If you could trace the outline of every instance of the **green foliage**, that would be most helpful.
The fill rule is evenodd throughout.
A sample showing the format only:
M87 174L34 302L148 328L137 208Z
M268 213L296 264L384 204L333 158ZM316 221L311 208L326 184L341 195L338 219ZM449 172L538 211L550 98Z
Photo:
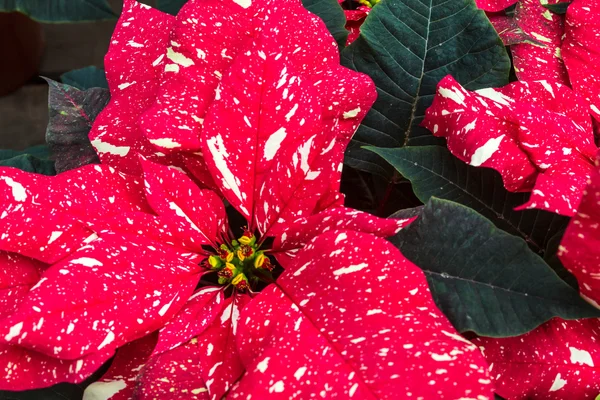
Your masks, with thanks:
M0 12L11 12L15 11L20 12L39 22L54 23L95 21L104 20L112 20L116 18L116 15L106 0L0 0Z
M492 169L471 167L452 155L444 146L422 146L391 149L367 147L367 149L379 155L390 164L403 176L411 181L414 193L425 204L432 196L457 202L473 209L492 221L496 226L511 234L521 236L533 250L540 254L544 254L551 238L566 227L569 218L541 210L533 210L515 211L514 208L523 204L527 201L529 193L510 193L504 187L500 175Z
M483 11L477 9L473 0L383 0L374 7L361 28L361 37L342 51L342 63L349 68L368 74L375 82L378 92L378 99L358 130L346 153L346 163L352 167L391 178L393 169L374 154L360 147L366 145L394 148L409 145L423 145L441 143L420 125L433 99L437 83L445 76L450 74L469 90L507 84L510 67L510 61L503 44Z
M70 71L61 75L61 79L62 83L72 86L80 90L84 90L96 87L108 89L108 84L106 79L104 70L94 66L90 66L79 69Z
M50 155L47 146L41 145L30 148L23 151L5 150L0 150L0 166L17 168L23 171L48 175L55 175L56 173L54 165L54 161L49 158Z
M156 5L157 9L170 14L175 15L178 13L181 8L188 0L157 0Z
M577 291L561 280L541 258L530 250L523 240L499 230L488 220L469 208L446 200L431 198L418 218L390 240L410 260L424 271L434 300L460 333L470 331L482 336L499 337L517 336L525 333L554 317L569 319L600 317L600 312L581 298Z
M343 10L336 0L302 0L303 6L309 11L321 18L336 41L341 50L344 48L348 36L348 32L345 28L346 19Z
M572 2L559 2L561 3L551 4L542 4L544 7L557 14L566 14L567 10L571 3Z

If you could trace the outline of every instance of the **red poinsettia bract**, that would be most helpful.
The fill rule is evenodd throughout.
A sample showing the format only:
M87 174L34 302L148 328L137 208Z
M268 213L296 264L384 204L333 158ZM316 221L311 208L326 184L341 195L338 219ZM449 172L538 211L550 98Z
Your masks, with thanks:
M364 0L360 1L348 0L338 0L338 3L342 6L346 18L346 22L345 26L349 33L346 42L346 46L350 45L353 42L360 36L360 28L366 19L371 9L378 1L374 1ZM346 8L349 3L355 6L351 9Z
M423 273L382 237L393 235L408 221L381 219L343 207L339 186L341 162L348 141L374 100L375 92L369 78L341 67L335 44L322 22L304 10L298 0L281 0L256 3L249 0L189 1L176 18L129 0L119 21L106 62L112 101L97 119L90 137L104 165L91 165L53 177L44 177L8 168L0 169L1 214L0 347L1 389L20 390L82 380L117 352L106 375L87 389L85 397L118 399L143 398L180 399L341 397L346 398L440 398L490 399L492 387L479 349L458 335L432 301ZM229 228L225 204L234 208L246 220L245 229L236 234Z
M569 85L569 78L562 58L561 49L565 23L563 16L550 11L545 5L565 2L565 0L476 0L477 7L486 11L492 23L505 44L510 47L515 72L519 80L546 80ZM508 15L503 11L511 5L516 5L514 12Z
M500 172L506 189L514 192L531 191L531 198L521 208L537 208L569 216L574 214L579 204L587 180L593 169L593 162L597 149L595 145L592 124L587 102L569 88L559 83L546 81L514 82L502 88L487 88L472 92L466 90L449 75L438 84L437 93L423 123L434 135L447 138L449 150L457 157L470 165L488 167Z
M593 400L600 394L600 372L597 367L600 363L600 347L598 342L600 333L600 319L573 320L567 321L555 318L523 336L504 338L477 338L472 341L480 347L490 366L490 374L493 378L497 394L507 399L516 400L562 400L566 399Z

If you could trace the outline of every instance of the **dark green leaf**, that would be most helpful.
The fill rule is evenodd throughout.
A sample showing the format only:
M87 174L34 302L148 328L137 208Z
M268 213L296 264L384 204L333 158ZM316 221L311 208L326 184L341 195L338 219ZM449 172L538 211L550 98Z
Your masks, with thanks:
M413 208L403 209L398 211L390 215L389 218L398 219L406 219L416 217L418 216L423 212L424 206L418 206Z
M74 22L79 22L105 20L112 20L117 17L106 0L0 0L0 12L10 12L17 11L22 13L37 21L51 23Z
M13 167L28 172L37 173L47 175L55 175L54 161L49 159L50 152L46 145L38 145L22 151L8 150L0 150L0 166L5 167Z
M564 230L562 230L554 235L548 242L548 243L544 258L546 262L556 273L560 278L568 284L575 289L579 291L579 285L575 276L570 273L564 266L560 260L558 256L558 248L564 234Z
M56 174L55 166L53 160L39 158L28 154L22 155L0 161L0 166L5 167L13 167L28 172L52 176Z
M391 183L381 177L345 166L342 173L341 191L345 196L345 205L352 208L361 210L378 216L385 217L396 210L413 207L422 204L415 196L410 188L410 182L406 180L395 183Z
M572 2L560 2L562 3L550 4L542 4L544 7L557 14L566 14L567 10L571 3Z
M544 253L551 237L565 228L568 223L568 218L541 210L514 211L514 208L523 204L527 201L529 193L510 193L504 187L500 175L492 169L471 167L454 157L444 146L423 146L389 149L368 147L368 149L383 157L389 163L403 176L410 180L415 194L424 204L433 196L457 202L472 208L492 221L498 227L512 234L522 236L533 250L540 254Z
M6 160L15 157L27 154L40 158L50 158L50 151L47 145L38 145L25 149L27 150L20 151L7 149L3 150L0 150L0 160Z
M341 50L344 48L348 36L348 32L345 28L346 18L342 9L337 0L302 0L303 5L306 9L319 17L323 20L329 31L336 41Z
M361 36L342 52L342 63L349 68L368 74L375 82L378 92L377 100L360 127L346 153L346 163L351 166L390 178L393 172L392 168L376 156L361 148L365 144L381 147L399 147L407 145L423 145L440 143L424 128L419 126L434 96L437 84L444 76L451 74L457 81L470 90L493 86L501 86L508 83L510 61L503 44L483 11L477 9L473 0L383 0L374 7L361 28Z
M71 86L47 79L49 86L49 122L46 133L46 141L50 147L56 159L56 169L58 173L92 163L100 163L97 155L88 138L88 134L97 115L104 109L110 98L110 94L107 89L99 88L94 88L82 91Z
M173 15L177 15L179 11L188 0L157 0L157 6L156 4L157 9L162 10L160 11L166 12Z
M95 87L105 88L108 89L108 84L106 79L104 70L93 66L92 66L70 71L61 75L61 79L62 83L69 85L81 90L89 89Z
M578 292L562 281L542 259L530 250L522 239L499 230L488 220L469 208L462 205L433 197L428 203L419 217L390 240L410 260L425 272L434 301L459 332L471 331L481 336L500 337L517 336L525 333L554 317L569 319L600 317L600 312L581 298Z

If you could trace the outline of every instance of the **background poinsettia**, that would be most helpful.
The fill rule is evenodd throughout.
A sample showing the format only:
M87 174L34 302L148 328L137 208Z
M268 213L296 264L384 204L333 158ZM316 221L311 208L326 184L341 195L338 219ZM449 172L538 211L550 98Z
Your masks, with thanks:
M26 287L1 323L9 388L37 387L64 380L79 381L120 347L131 342L116 358L106 378L88 388L88 394L122 397L151 395L166 398L187 395L215 398L254 395L286 398L299 391L305 396L328 393L352 396L392 398L401 393L428 396L446 394L487 398L491 393L485 365L477 348L457 334L432 301L423 274L392 245L369 233L390 237L408 220L383 220L340 207L339 183L343 150L374 99L371 85L367 77L339 67L337 49L321 22L295 2L250 4L188 2L175 19L129 0L107 58L107 76L112 99L96 119L89 137L104 166L87 166L38 182L42 178L8 169L2 171L7 227L13 231L0 242L2 249L46 262L41 278L24 280ZM246 219L248 232L233 242L219 194ZM48 368L34 376L28 375L31 351L48 359ZM270 258L280 260L286 271L276 270L259 284L262 265ZM57 194L52 207L37 204L42 186ZM91 187L95 201L84 214L70 204L82 204ZM268 249L266 254L233 252L240 243L253 250ZM205 273L218 270L221 287L212 285ZM286 21L304 19L306 31L295 30ZM197 360L189 368L176 368L165 378L165 368L186 365L188 359ZM125 365L136 385L119 378ZM77 176L77 192L63 190ZM20 237L23 221L34 234ZM276 236L271 247L263 243L268 236ZM240 286L240 276L249 282Z

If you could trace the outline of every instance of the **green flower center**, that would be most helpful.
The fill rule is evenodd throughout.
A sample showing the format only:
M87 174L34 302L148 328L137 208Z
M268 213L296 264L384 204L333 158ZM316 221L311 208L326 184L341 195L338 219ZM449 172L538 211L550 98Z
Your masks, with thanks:
M210 269L217 272L218 278L218 283L224 285L232 285L239 290L245 290L250 288L255 283L262 280L272 280L271 275L274 266L268 256L266 256L264 251L259 250L260 246L256 242L256 237L252 234L246 231L240 238L232 241L230 245L225 244L221 244L217 250L217 254L209 256L205 261Z
M370 8L374 7L380 0L357 0L359 3Z

